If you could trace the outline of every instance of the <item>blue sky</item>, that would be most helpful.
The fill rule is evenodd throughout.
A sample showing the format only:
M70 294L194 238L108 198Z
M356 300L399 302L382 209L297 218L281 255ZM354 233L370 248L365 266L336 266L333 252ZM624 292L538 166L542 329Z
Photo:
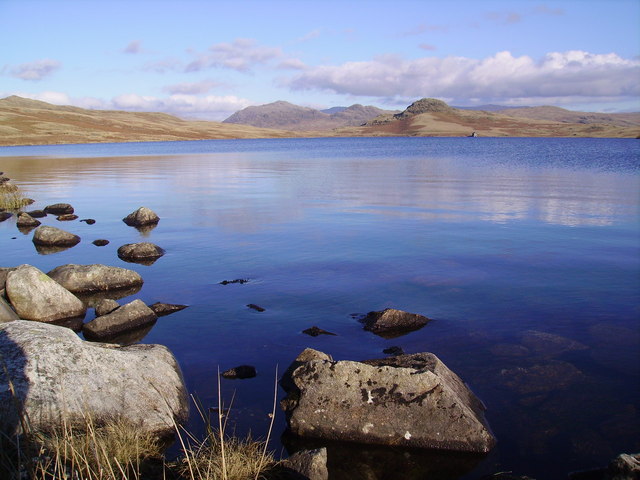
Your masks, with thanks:
M221 120L240 108L282 100L314 107L346 106L357 103L399 110L421 97L436 97L454 105L555 105L573 109L596 111L640 111L640 0L476 1L385 0L268 0L190 0L174 1L152 0L0 0L0 96L17 95L58 103L84 107L168 112L187 118Z

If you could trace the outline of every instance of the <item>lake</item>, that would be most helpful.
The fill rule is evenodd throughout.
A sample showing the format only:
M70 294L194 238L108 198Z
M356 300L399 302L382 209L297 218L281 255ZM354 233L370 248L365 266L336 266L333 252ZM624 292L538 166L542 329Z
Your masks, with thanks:
M407 353L433 352L471 387L487 406L487 417L499 443L486 458L336 445L330 451L330 465L354 464L353 471L335 466L331 478L401 478L424 478L424 474L404 472L407 464L430 469L429 478L477 478L496 471L509 471L539 479L564 478L569 471L604 466L619 453L640 451L640 143L629 139L419 138L332 138L316 139L228 140L0 148L0 169L37 202L29 210L60 202L71 202L80 218L94 218L97 223L59 222L51 215L42 222L81 235L82 243L61 253L40 256L31 242L32 233L20 233L12 218L0 224L1 267L29 263L45 271L66 263L99 263L135 269L146 281L139 293L122 300L187 304L190 308L160 319L141 342L166 344L179 360L190 392L207 408L217 407L217 372L242 364L255 365L259 375L248 380L221 380L225 407L234 399L229 419L237 434L266 435L276 378L306 346L318 349L342 361L381 358L386 347L399 346ZM387 340L364 330L356 316L389 307L422 314L434 320L421 330ZM166 249L166 255L150 266L125 263L115 255L119 245L148 240ZM121 220L140 206L150 207L162 218L157 228L141 233ZM278 409L271 446L279 454L293 442L284 435L284 414ZM314 325L336 334L311 337L301 331ZM220 285L220 281L247 278L246 284ZM101 237L110 240L109 246L95 247L91 242ZM264 307L264 313L246 307L250 303ZM349 462L338 459L348 450Z

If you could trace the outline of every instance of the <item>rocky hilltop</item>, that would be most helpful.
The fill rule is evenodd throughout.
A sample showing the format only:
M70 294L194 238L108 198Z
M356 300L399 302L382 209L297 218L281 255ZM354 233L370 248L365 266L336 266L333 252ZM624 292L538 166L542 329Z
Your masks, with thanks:
M324 111L292 104L285 101L277 101L269 104L248 107L235 113L222 122L227 123L247 125L256 127L282 129L294 131L315 131L330 130L341 127L352 126L359 126L376 117L383 114L392 114L393 112L380 109L376 107L357 104L347 107L335 107Z

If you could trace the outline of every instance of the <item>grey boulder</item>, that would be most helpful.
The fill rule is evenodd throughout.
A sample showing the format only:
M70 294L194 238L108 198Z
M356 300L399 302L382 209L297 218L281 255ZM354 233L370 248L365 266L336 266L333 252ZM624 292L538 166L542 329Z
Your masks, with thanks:
M72 214L74 213L74 209L70 204L66 203L59 203L51 205L45 207L44 212L48 214L59 215Z
M400 310L390 308L380 311L369 312L363 320L365 330L370 331L378 335L386 337L393 337L401 335L405 333L419 329L426 325L431 320L422 315L407 312Z
M484 417L485 406L465 385L457 375L450 370L432 353L422 353L362 362L348 361L333 361L325 354L307 348L293 363L280 382L288 395L280 404L286 413L289 429L297 436L340 441L481 453L487 453L496 442Z
M136 272L125 268L115 267L99 264L85 265L67 264L55 268L46 274L68 290L74 293L84 293L106 291L124 289L143 285L143 278Z
M291 471L295 473L290 476L296 480L328 480L329 476L327 466L327 449L324 447L312 450L302 450L295 453L288 458L282 461L281 466L286 472Z
M16 313L6 301L0 295L0 323L3 323L19 319L19 317Z
M49 323L57 323L66 320L85 317L86 307L82 301L55 281L36 268L30 265L22 265L8 273L6 281L6 294L9 301L21 319L32 320Z
M158 215L150 209L146 207L140 207L135 211L123 218L123 222L130 226L139 226L154 225L158 223L160 219Z
M131 262L152 262L164 255L164 251L161 247L149 242L139 242L141 243L126 244L118 248L117 253L119 258Z
M0 370L0 432L10 436L21 432L20 416L28 418L32 430L41 431L59 427L64 423L70 427L84 427L87 415L98 425L109 419L123 418L137 425L141 430L160 436L171 435L175 430L175 425L185 421L188 415L188 398L180 368L170 351L162 345L137 345L126 347L85 342L70 330L56 326L18 320L0 325L0 356L6 364L7 370ZM17 398L13 398L8 382L10 378Z
M107 340L112 337L118 336L129 331L140 329L156 322L157 317L153 311L145 304L141 300L137 299L116 309L105 315L99 316L85 324L83 327L83 335L89 340L96 341Z
M120 307L120 304L116 300L112 299L101 299L94 307L95 312L96 316L102 316L112 312L116 309Z
M18 228L33 227L40 226L41 222L31 216L27 213L23 212L19 212L17 216L16 225Z
M81 240L79 236L51 226L40 226L35 231L32 240L34 244L44 246L69 247L77 244Z

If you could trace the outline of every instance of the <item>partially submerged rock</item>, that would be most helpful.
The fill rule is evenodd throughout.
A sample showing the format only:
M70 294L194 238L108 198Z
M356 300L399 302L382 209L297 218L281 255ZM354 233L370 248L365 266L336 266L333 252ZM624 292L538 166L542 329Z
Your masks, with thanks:
M44 210L47 214L59 215L72 214L74 213L74 208L70 204L66 203L56 203L58 204L53 204L45 207Z
M0 211L0 222L2 222L12 217L13 216L11 213L3 211Z
M105 239L97 239L93 241L92 244L98 246L105 246L109 244L110 243L109 240Z
M47 213L43 210L41 210L37 209L39 210L34 210L26 212L27 213L32 217L35 218L43 218L47 216Z
M83 333L86 339L94 341L107 341L111 338L129 331L138 329L156 322L157 318L154 312L148 307L139 298L129 303L120 307L105 315L99 316L87 323L83 327Z
M139 227L139 226L154 225L158 223L160 219L158 215L150 209L146 207L140 207L135 211L123 218L123 222L130 226Z
M90 417L95 425L99 425L112 418L123 418L138 426L141 431L161 436L172 435L176 424L186 421L188 414L188 397L180 369L174 357L166 347L159 345L137 345L126 347L85 342L70 330L55 326L18 320L0 325L0 353L16 393L14 398L9 388L4 370L0 369L0 432L10 436L21 432L20 415L27 418L33 432L63 427L86 427L86 418Z
M364 329L387 338L398 336L421 328L428 323L430 319L422 315L407 312L400 310L390 308L380 311L369 312L366 317L361 321L365 324Z
M159 317L168 315L187 308L187 305L171 304L156 302L148 307Z
M290 430L298 436L353 442L472 452L488 452L496 443L484 417L485 406L464 384L457 375L451 371L433 354L423 353L362 362L329 360L325 354L307 349L296 359L280 383L288 394L281 404L286 413Z
M67 264L52 269L47 275L56 281L68 290L74 293L85 293L124 289L135 287L143 284L143 278L136 272L129 269L98 264L86 265Z
M298 475L293 478L303 480L328 480L329 476L327 466L327 449L323 447L318 449L298 451L288 458L281 462L281 466L287 473L290 469Z
M30 227L34 227L38 226L42 223L25 212L20 212L17 216L16 224L18 228Z
M89 225L92 225L96 223L96 221L95 219L87 218L88 219L83 219L79 220L79 222L83 222Z
M79 218L77 215L73 214L65 214L57 216L57 220L60 221L71 221L75 220Z
M257 374L256 367L249 365L241 365L227 370L221 374L224 378L231 379L246 379L255 377Z
M83 302L70 292L37 268L30 265L22 265L8 273L6 283L6 293L9 301L21 319L50 323L57 323L71 319L83 318L86 312L86 308Z
M81 241L79 236L51 226L40 226L35 231L32 240L34 244L42 246L70 247L75 245Z
M165 251L160 247L152 243L146 242L139 242L141 243L126 244L118 248L117 254L120 259L130 262L137 263L152 263L156 260L164 255Z
M105 315L110 313L120 307L120 304L116 300L112 299L102 299L94 306L94 310L97 317Z
M304 333L313 337L315 337L323 334L325 335L336 336L336 334L325 330L320 328L316 326L312 326L312 327L306 329L301 332Z

